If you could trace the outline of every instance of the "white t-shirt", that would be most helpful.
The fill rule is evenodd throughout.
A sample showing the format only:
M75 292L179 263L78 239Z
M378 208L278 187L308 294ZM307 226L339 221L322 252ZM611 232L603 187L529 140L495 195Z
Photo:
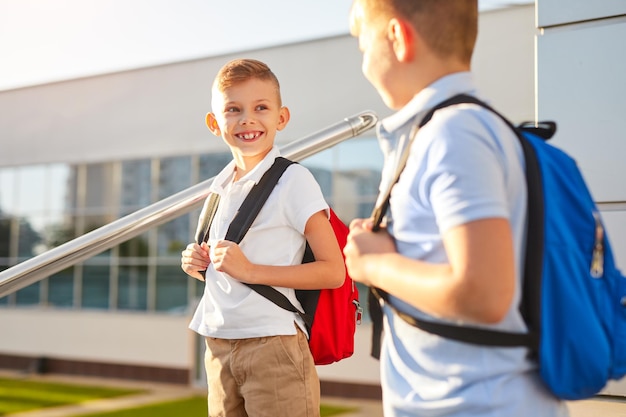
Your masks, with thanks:
M318 211L329 210L318 183L306 168L298 164L291 164L283 174L240 244L242 251L252 263L268 265L296 265L301 263L306 243L304 231L308 219ZM207 269L204 293L189 326L193 330L202 335L217 338L234 339L295 334L294 320L306 331L301 319L294 313L284 310L227 274L215 271L211 263ZM223 239L234 216L252 187L257 183L279 155L278 148L274 147L270 153L249 173L238 181L233 182L234 162L226 166L216 177L211 186L211 192L220 194L220 202L210 230L208 242L210 246ZM300 308L294 289L274 287L286 296L296 307Z

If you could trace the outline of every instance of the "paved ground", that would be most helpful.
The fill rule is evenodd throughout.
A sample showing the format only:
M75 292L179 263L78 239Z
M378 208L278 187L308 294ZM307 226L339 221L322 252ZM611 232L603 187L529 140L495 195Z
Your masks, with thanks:
M69 417L92 412L105 411L152 403L185 398L197 395L204 395L205 389L186 387L178 385L156 384L123 380L100 379L51 375L42 375L35 378L59 382L80 383L93 385L138 388L148 391L147 393L117 398L91 401L84 404L53 408L9 415L12 417ZM620 397L599 397L595 399L568 403L572 417L626 417L626 398ZM358 408L357 412L342 415L342 417L382 417L382 409L380 401L326 397L321 400L327 404L351 406ZM6 373L0 374L11 375Z

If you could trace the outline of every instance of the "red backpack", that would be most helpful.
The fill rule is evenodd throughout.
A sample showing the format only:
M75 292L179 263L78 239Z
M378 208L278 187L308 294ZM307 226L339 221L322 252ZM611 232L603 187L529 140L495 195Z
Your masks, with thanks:
M280 307L299 315L305 321L309 334L309 346L316 365L330 364L351 356L354 351L354 337L356 325L360 323L362 311L359 301L358 287L346 272L345 280L342 286L334 289L308 290L296 290L296 295L302 306L304 311L300 311L281 293L271 286L255 284L245 284ZM251 190L232 221L226 234L225 240L240 243L284 171L294 162L279 156L274 163ZM196 235L197 244L207 241L208 232L219 201L218 194L210 194L207 198L201 214ZM335 212L330 209L330 222L341 249L345 246L349 228L336 216ZM314 261L312 252L307 244L302 263Z
M362 311L359 301L359 296L357 287L346 271L345 280L341 287L334 289L325 289L319 290L319 297L316 308L313 312L313 319L310 331L309 344L314 360L317 365L329 364L351 356L354 351L354 335L356 328L356 324L360 324ZM346 243L348 232L348 228L336 215L331 208L330 213L330 221L339 245L342 250ZM299 291L295 290L297 297L302 302Z

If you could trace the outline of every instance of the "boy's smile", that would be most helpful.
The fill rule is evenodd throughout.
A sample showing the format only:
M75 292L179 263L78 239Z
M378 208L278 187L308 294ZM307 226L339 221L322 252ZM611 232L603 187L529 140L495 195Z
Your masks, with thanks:
M262 133L263 132L255 132L253 133L245 133L237 134L236 136L245 141L248 141L257 139Z

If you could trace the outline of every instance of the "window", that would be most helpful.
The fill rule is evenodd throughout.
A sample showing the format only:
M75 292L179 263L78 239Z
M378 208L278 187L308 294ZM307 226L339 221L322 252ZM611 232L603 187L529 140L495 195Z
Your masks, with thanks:
M173 313L186 313L188 304L188 286L191 278L184 273L180 267L180 256L176 265L158 265L156 276L156 300L155 307L157 311L163 311Z
M135 310L144 311L148 309L147 298L148 265L121 265L119 268L118 285L117 308L123 310Z
M212 178L233 159L229 151L212 154L75 165L55 164L0 169L0 270L55 247L207 179ZM205 284L187 276L180 268L180 253L193 238L199 212L198 208L101 253L75 266L66 269L0 300L0 306L31 305L41 304L56 308L112 309L174 313L185 313L194 308L202 295ZM315 176L325 196L340 217L347 222L353 217L368 217L376 199L382 163L382 157L375 138L357 138L335 146L302 162ZM367 288L359 284L362 301L366 301Z
M75 267L70 267L55 274L48 278L48 286L47 303L49 306L62 307L73 307L74 303L74 273Z
M138 210L149 205L152 201L152 186L151 161L147 159L142 160L122 161L121 197L120 214L123 216Z
M82 270L82 286L81 303L83 308L105 309L109 308L110 280L110 266L92 258L83 265Z

